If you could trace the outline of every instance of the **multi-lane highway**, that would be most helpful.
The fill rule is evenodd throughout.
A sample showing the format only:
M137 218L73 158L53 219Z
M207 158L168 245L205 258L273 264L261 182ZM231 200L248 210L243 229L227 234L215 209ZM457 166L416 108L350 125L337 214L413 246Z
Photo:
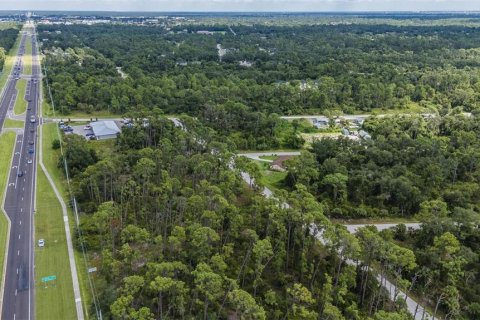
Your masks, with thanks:
M25 98L29 103L25 115L25 128L17 132L16 145L5 199L4 208L10 220L10 235L8 245L8 257L6 261L6 269L3 300L2 305L2 319L34 319L34 291L35 287L34 272L34 223L33 225L36 172L36 158L37 128L39 120L37 114L39 103L39 89L41 78L41 73L37 49L35 32L33 24L27 23L23 33L14 67L6 85L5 90L0 102L0 128L2 128L8 110L13 107L17 94L15 86L18 79L23 76L22 57L25 52L25 41L32 41L32 77L25 76L28 80ZM19 92L18 98L22 99L23 93Z

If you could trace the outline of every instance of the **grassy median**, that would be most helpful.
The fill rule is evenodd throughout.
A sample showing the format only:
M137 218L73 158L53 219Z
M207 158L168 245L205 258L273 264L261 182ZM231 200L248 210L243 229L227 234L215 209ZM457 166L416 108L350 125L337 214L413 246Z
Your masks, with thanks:
M57 124L52 123L42 125L43 157L43 162L63 198L66 203L69 203L68 191L65 177L63 173L63 169L58 168L57 166L60 155L60 150L56 150L52 149L52 141L58 139ZM85 318L89 319L89 314L91 299L86 268L81 251L74 250L75 258L79 280L82 302L84 306ZM68 208L68 213L70 225L70 229L72 233L72 238L76 237L74 233L76 229L74 217L71 208Z
M32 45L31 38L29 35L26 39L25 46L25 52L23 58L23 68L22 73L26 75L31 75L32 73L32 62L33 64L32 57Z
M6 133L0 134L0 150L3 150L0 153L0 200L3 205L5 194L6 188L8 184L8 179L9 175L12 156L15 144L15 139L16 135L12 132L8 132ZM0 278L0 285L3 280L4 261L6 249L7 234L8 228L8 221L5 212L2 211L0 214L0 271L2 275Z
M67 247L62 209L60 204L54 193L52 188L43 171L39 168L37 177L35 227L35 243L40 239L45 239L45 246L41 248L36 245L35 252L35 272L36 294L35 296L36 314L37 319L76 319L76 313L72 282ZM55 275L57 280L49 282L45 285L40 278Z
M25 99L26 90L27 82L25 79L21 79L16 82L17 95L14 108L14 113L17 115L24 114L27 108L27 102Z
M19 120L15 120L7 118L4 121L4 128L15 128L20 129L24 128L24 122Z

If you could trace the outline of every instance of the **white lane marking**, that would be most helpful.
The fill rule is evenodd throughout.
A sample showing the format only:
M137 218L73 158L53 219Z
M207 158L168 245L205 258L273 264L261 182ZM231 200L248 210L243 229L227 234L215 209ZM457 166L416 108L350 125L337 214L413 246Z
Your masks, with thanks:
M23 202L24 198L24 197L22 197L21 199Z
M26 189L23 187L22 190L23 191Z
M19 233L18 239L21 239L21 235Z
M19 269L17 267L16 272L18 276Z
M19 222L20 226L22 223L21 219Z
M15 291L15 296L17 296L17 288Z
M20 250L17 251L17 256L19 256L20 252Z
M20 208L20 212L23 212L23 208Z

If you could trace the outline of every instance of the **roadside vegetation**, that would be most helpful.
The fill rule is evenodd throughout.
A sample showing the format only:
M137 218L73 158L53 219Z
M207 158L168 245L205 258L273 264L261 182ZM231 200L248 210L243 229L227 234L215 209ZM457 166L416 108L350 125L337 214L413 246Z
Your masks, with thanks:
M5 196L6 189L8 186L8 181L10 170L12 155L15 145L15 139L16 135L12 132L0 134L0 150L3 150L0 153L0 199L1 203L2 211L0 215L0 274L1 272L0 281L0 285L3 285L3 275L5 263L4 259L7 251L6 245L8 236L8 219L3 209L3 205Z
M43 162L48 172L52 178L64 201L67 205L68 216L73 240L76 236L76 229L75 220L70 203L71 203L66 180L63 171L63 166L59 168L60 149L51 147L54 145L58 145L59 141L58 138L57 125L54 123L51 123L42 125L42 134ZM89 318L90 312L91 294L86 271L87 267L82 254L78 247L74 247L75 260L78 275L85 315ZM48 191L48 197L54 197L55 195L51 187ZM63 221L62 217L62 230L64 230ZM68 253L66 253L65 259L68 259ZM59 203L56 199L54 203ZM63 239L65 242L65 233ZM69 271L71 267L67 266Z
M2 72L0 76L0 90L3 90L7 80L13 67L20 43L19 26L10 24L11 23L6 24L0 23L0 28L2 28L0 31L0 69L2 69Z
M35 232L35 245L39 239L45 239L45 246L41 247L35 246L35 276L36 290L35 301L36 318L41 319L72 319L76 318L76 313L68 253L67 248L62 209L44 172L39 167L38 171L36 193ZM46 283L41 282L41 278L56 275L56 280Z

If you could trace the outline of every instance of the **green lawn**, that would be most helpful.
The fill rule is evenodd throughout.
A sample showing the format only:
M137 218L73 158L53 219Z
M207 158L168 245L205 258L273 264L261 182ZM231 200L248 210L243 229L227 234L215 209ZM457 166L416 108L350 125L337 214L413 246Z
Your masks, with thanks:
M23 69L22 73L26 75L31 75L32 73L32 46L31 37L27 37L26 39L25 46L25 53L23 56Z
M12 132L8 132L0 135L0 150L4 151L0 153L0 200L3 204L5 193L5 189L7 185L8 181L13 150L14 150L15 140L16 135ZM3 280L4 256L6 250L6 246L8 226L8 221L6 217L5 212L0 213L0 271L2 276L0 278L0 285Z
M27 102L25 99L26 88L27 82L25 79L21 79L16 82L17 95L14 108L14 113L17 115L23 114L26 111L27 107Z
M5 60L4 66L0 77L0 91L4 87L10 74L15 61L15 58L19 48L21 36L20 33L15 43L15 44L9 52Z
M4 122L4 128L18 128L20 129L24 128L24 122L19 120L14 120L7 118L6 118Z
M55 123L51 123L42 125L43 141L43 162L64 200L67 204L69 200L66 181L62 170L57 167L60 150L53 150L51 147L53 140L58 139L57 126ZM79 280L82 299L86 319L90 318L88 312L91 301L90 290L87 277L86 268L82 253L79 251L75 250L75 258ZM69 208L68 213L69 215L70 229L72 233L72 238L75 237L74 232L76 229L73 213Z
M71 275L67 248L62 209L43 171L38 169L36 196L35 233L35 243L40 239L45 239L45 247L41 248L36 245L35 252L35 272L36 294L35 296L36 314L37 319L76 319L76 312ZM46 288L40 278L56 274L57 280L48 284Z
M282 182L288 174L285 172L281 172L269 170L271 163L260 161L255 161L261 170L262 176L261 183L265 186L272 190L274 193L279 190L286 189Z

